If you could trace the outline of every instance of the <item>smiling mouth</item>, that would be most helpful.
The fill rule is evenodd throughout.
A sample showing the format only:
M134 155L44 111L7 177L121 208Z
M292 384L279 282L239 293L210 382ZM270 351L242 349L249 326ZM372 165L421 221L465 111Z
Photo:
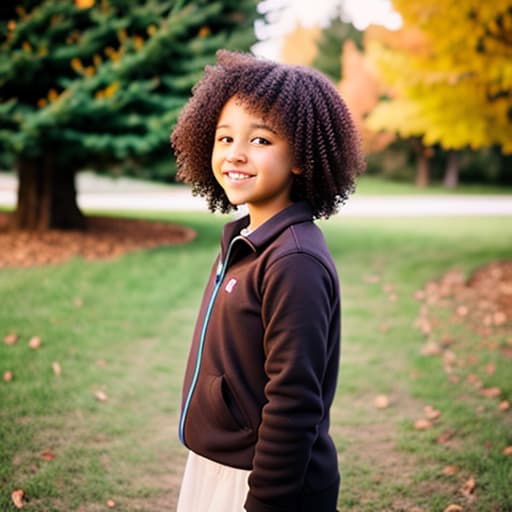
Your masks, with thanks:
M228 177L230 180L235 181L241 181L249 179L254 177L255 176L247 173L236 171L229 171L224 173L224 175Z

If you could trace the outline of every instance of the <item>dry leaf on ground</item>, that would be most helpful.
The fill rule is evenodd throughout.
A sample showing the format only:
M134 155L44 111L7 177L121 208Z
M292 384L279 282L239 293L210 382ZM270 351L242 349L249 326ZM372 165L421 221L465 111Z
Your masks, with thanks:
M57 362L53 362L52 365L52 369L54 373L56 376L60 376L61 374L61 365Z
M437 419L441 416L441 412L438 410L429 405L424 406L424 411L427 419L432 421Z
M40 458L47 461L51 461L55 459L55 457L56 457L54 453L50 451L44 451L40 453Z
M498 407L498 410L502 412L504 412L510 409L510 402L506 401L508 400L505 400L501 401Z
M16 343L18 341L19 337L17 333L12 332L12 333L7 334L4 338L4 343L8 345L12 345Z
M467 497L471 496L475 490L476 484L475 480L473 476L471 476L463 485L461 489L462 494L463 494Z
M450 465L443 468L442 473L443 474L449 476L451 476L457 474L458 470L457 466L455 465Z
M111 499L108 499L106 503L108 508L114 508L116 505L115 501Z
M102 402L106 402L108 399L108 397L106 393L100 390L95 392L95 396L98 401Z
M503 454L506 456L508 456L512 455L512 446L508 446L503 450Z
M40 336L33 336L29 341L29 347L33 349L39 349L42 343L42 340Z
M432 428L433 426L432 422L426 419L418 419L420 420L416 420L414 424L414 428L417 430L426 430Z
M424 344L420 351L421 355L428 356L432 356L441 354L442 350L438 343L437 343L433 341L428 341L428 342Z
M485 396L489 398L493 398L498 397L501 393L501 389L498 387L488 387L490 388L485 388L481 389L481 393Z
M445 507L444 512L463 512L463 508L461 506L454 504L450 504L446 509Z
M14 504L16 508L21 509L24 505L23 501L24 495L24 491L21 489L17 489L11 493L11 497Z
M13 372L9 370L4 372L3 377L4 382L8 382L12 381L13 377Z
M388 407L389 407L390 401L387 395L378 395L375 399L374 404L376 408L380 409L384 409Z

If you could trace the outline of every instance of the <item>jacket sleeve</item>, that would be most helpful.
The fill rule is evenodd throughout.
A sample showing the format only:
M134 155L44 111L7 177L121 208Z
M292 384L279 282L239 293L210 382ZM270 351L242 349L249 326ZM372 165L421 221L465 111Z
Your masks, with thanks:
M249 477L249 491L245 506L248 512L288 512L295 511L314 443L317 437L318 426L325 414L322 392L323 381L329 352L329 328L333 314L340 314L333 307L337 286L329 272L319 260L307 254L300 253L285 256L275 262L267 269L262 288L262 319L264 327L265 370L268 380L265 390L266 402L262 410L262 416L253 462L253 468Z

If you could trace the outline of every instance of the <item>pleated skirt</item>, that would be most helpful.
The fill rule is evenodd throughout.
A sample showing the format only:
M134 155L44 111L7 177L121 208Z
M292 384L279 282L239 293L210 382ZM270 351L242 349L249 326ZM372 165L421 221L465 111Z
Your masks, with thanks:
M212 461L190 451L187 460L180 490L177 508L177 512L244 512L244 505L248 491L248 478L250 471L230 467Z

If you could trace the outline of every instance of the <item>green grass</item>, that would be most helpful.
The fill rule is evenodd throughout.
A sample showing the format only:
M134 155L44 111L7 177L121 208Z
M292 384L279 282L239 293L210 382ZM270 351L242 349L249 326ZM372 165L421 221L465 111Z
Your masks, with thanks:
M442 183L436 182L431 183L427 188L418 187L412 182L388 179L377 176L369 175L362 175L358 181L356 194L361 195L448 195L452 194L459 195L507 195L512 194L512 186L505 186L481 184L460 184L454 189L450 189L443 186Z
M112 498L123 512L173 510L186 454L176 439L181 380L196 312L224 219L216 215L176 213L157 217L186 223L196 229L199 235L190 245L135 252L116 260L87 262L77 258L62 265L0 271L0 337L14 330L21 338L13 347L0 342L0 371L13 370L14 380L0 383L0 511L14 511L9 494L18 487L26 492L26 511L107 511L106 501ZM439 358L426 358L418 355L425 338L414 325L421 304L412 295L428 281L457 266L468 275L475 268L494 259L512 259L512 218L337 219L321 223L339 270L343 294L343 349L339 388L332 414L332 433L339 451L342 480L339 509L361 512L416 510L438 512L452 503L463 503L465 512L511 511L512 458L501 455L504 447L512 444L511 413L497 413L494 403L476 394L462 382L455 387L447 381ZM492 354L483 354L482 365L492 358L498 369L485 385L501 386L505 397L512 398L510 361ZM417 432L411 427L428 403L444 412L432 430ZM477 483L474 501L465 500L459 489L471 474ZM390 395L391 407L379 411L372 404L377 393ZM436 444L438 434L450 428L456 432L452 444ZM464 332L469 354L481 341L472 332ZM26 346L32 335L42 336L43 344L38 351ZM456 463L460 473L444 477L440 469ZM107 402L96 401L94 394L100 389L108 395ZM52 374L53 361L61 363L62 375ZM51 462L40 457L45 450L56 454ZM485 407L479 415L474 412L477 406Z

